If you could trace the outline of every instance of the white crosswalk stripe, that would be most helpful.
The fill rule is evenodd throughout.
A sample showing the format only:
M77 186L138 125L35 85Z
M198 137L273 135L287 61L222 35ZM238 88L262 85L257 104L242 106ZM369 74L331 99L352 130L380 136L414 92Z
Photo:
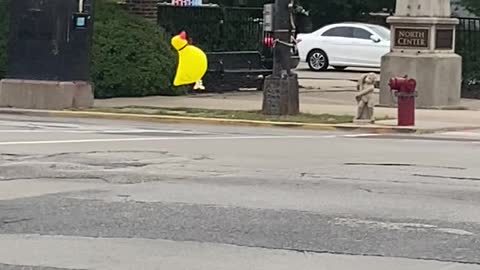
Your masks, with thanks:
M458 131L454 132L448 132L442 133L442 135L449 136L465 137L480 138L480 131L474 132L476 131Z
M161 133L166 135L170 134L183 135L220 135L206 132L183 130L168 128L131 128L119 126L105 126L101 125L77 124L38 122L31 121L27 122L20 122L9 120L0 120L0 134L31 133L54 133L77 134L96 134L123 135L127 134L136 135L153 135L157 133ZM347 138L361 138L381 136L381 134L368 133L352 134L343 134L339 133L337 134L319 135L314 137L324 139ZM226 136L230 135L234 136L234 134L229 134L228 132L220 134ZM247 137L250 136L243 134Z
M62 133L85 134L123 134L127 133L132 134L143 134L154 133L175 134L194 135L210 134L202 132L185 130L169 129L158 129L136 128L121 127L113 126L91 125L83 124L83 125L59 123L41 122L21 122L0 120L0 134L25 133Z

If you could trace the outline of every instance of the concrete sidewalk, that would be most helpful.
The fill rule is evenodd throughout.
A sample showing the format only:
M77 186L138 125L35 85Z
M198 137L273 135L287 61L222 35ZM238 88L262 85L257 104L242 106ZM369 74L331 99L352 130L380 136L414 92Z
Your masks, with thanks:
M172 97L158 96L139 98L119 98L100 100L95 101L96 110L74 111L22 110L23 109L0 108L0 113L7 114L21 114L35 116L66 117L80 117L118 119L141 121L157 121L179 123L189 123L278 127L285 127L320 130L341 130L377 133L393 132L408 133L431 133L451 131L464 131L480 129L480 100L462 100L461 105L456 110L420 109L416 112L417 117L416 126L412 127L396 127L396 121L388 120L377 121L374 125L360 125L351 123L341 124L323 124L286 121L271 121L265 120L257 121L242 119L200 117L185 115L153 114L149 108L190 108L220 110L255 111L261 110L263 97L263 93L258 91L247 90L218 94L198 93L190 96ZM310 79L302 78L299 83L302 87L300 98L302 112L312 114L355 115L357 108L355 98L356 92L356 81L346 80ZM375 113L377 119L395 119L397 115L397 108L387 108L377 107ZM121 108L124 107L142 107L147 109L137 108L131 111L126 110L109 110L109 108Z
M221 94L199 94L190 96L174 97L158 97L160 96L141 98L119 98L103 100L96 100L95 106L99 107L119 107L132 106L151 107L174 108L193 108L210 109L233 110L260 110L263 96L261 92L255 91L241 91ZM301 91L301 111L305 113L319 114L354 115L356 111L355 99L356 89L356 83L351 81L331 80L301 80L301 84L304 88ZM461 105L462 109L454 110L427 110L421 109L417 110L417 126L424 128L480 128L480 100L468 100L464 99ZM379 118L396 118L397 114L396 108L384 108L378 107L375 114ZM390 121L380 122L376 124L395 125L395 122Z

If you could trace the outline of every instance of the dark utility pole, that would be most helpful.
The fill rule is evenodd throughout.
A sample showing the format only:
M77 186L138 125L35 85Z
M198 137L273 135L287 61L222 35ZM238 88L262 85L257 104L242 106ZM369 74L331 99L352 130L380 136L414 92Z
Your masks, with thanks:
M299 85L297 75L291 71L291 62L293 43L293 26L292 22L293 4L293 0L276 0L274 10L274 35L275 43L274 50L274 59L273 74L265 79L263 109L264 114L277 116L288 115L294 115L299 113Z

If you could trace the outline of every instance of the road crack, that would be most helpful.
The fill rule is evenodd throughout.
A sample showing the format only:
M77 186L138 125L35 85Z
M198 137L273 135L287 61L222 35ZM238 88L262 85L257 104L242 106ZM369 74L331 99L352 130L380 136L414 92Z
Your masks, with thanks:
M431 178L448 179L452 180L471 181L480 181L480 178L474 177L465 177L447 176L436 175L424 174L412 174L413 176L427 178Z
M7 225L19 223L24 222L31 221L34 219L32 218L23 218L19 219L6 219L0 220L0 227L4 226L2 225Z
M460 170L467 170L467 168L460 167L444 166L423 165L419 164L401 163L363 163L361 162L357 163L353 162L355 163L344 163L345 166L372 166L393 167L410 167L431 168L441 169Z

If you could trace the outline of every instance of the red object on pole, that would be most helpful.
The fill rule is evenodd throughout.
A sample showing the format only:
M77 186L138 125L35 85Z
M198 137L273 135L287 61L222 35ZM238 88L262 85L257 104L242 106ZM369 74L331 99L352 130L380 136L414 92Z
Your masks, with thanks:
M274 41L273 37L265 37L264 40L264 45L269 48L273 48L274 44Z
M406 76L403 78L394 78L390 79L389 85L391 89L394 93L398 100L398 126L415 126L415 110L416 108L415 99L417 95L416 87L417 83L415 79L410 79Z

